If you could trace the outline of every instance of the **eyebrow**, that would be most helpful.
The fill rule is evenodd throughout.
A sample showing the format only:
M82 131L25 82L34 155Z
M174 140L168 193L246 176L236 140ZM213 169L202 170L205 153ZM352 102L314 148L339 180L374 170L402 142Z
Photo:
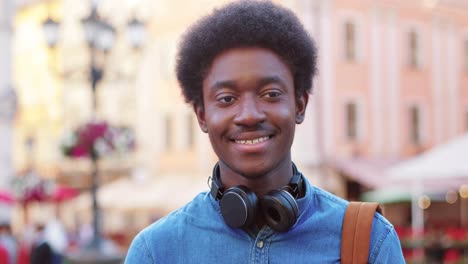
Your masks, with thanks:
M223 88L235 88L237 86L235 81L230 80L227 80L223 81L216 81L210 88L210 90L217 90Z
M274 75L276 76L270 76L260 79L258 83L258 86L264 86L270 84L279 84L283 86L285 86L285 83L281 77Z
M285 84L284 80L280 77L276 75L274 76L270 76L264 77L259 80L258 81L256 85L259 86L263 86L274 83L277 84L281 84L279 85L285 86ZM210 88L210 90L217 90L223 88L231 88L233 89L237 87L237 85L236 81L230 80L227 80L223 81L216 81Z

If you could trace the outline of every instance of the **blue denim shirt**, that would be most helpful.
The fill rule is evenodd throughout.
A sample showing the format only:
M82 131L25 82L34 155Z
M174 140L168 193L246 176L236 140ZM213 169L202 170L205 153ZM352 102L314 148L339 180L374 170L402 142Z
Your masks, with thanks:
M127 255L125 263L132 264L163 263L275 263L340 263L340 244L342 224L347 202L330 193L313 186L306 179L306 193L304 197L298 200L300 215L295 225L287 233L279 233L266 226L259 230L232 229L224 223L218 202L207 192L203 192L182 208L159 220L143 230L134 238ZM370 242L369 263L405 263L399 240L392 225L381 215L375 214Z

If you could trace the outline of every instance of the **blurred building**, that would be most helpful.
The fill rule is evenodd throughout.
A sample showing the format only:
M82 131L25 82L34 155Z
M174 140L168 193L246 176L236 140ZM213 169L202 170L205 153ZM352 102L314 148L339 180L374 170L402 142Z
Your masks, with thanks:
M91 57L81 20L90 14L92 1L81 2L52 0L50 1L31 1L20 6L15 17L14 75L17 84L19 111L15 128L13 157L16 173L19 177L30 167L41 177L51 179L59 183L77 188L85 192L89 190L91 179L91 162L87 158L75 160L64 157L60 147L62 141L70 132L93 118L93 99L89 71L91 63ZM125 29L128 22L144 6L136 7L132 1L99 1L99 12L115 27L116 39L112 49L107 52L105 57L94 58L104 67L105 73L97 88L97 118L108 122L116 126L135 128L137 106L135 82L139 69L139 62L144 54L144 50L137 50L128 43ZM99 182L103 185L116 179L132 176L132 171L138 164L137 153L128 153L128 155L105 158L100 161L100 173ZM43 25L48 17L58 22L60 28L57 42L52 45L48 41ZM83 214L87 219L78 221L83 222L89 221L91 200L87 198L86 203L87 214ZM46 210L37 210L44 214L51 213Z
M64 158L60 152L60 142L68 132L91 119L93 114L91 84L89 79L90 55L85 38L85 33L80 21L89 14L91 1L77 5L75 1L36 1L23 6L18 12L16 20L16 43L15 49L16 67L16 78L19 86L21 112L19 116L20 120L16 130L15 153L15 162L17 171L31 165L42 174L54 178L58 177L66 183L79 186L86 182L86 174L89 174L89 164L86 160L72 161ZM99 84L97 95L98 108L97 113L99 119L106 120L114 125L131 127L135 126L136 97L134 84L138 69L137 63L142 54L134 50L126 41L125 25L131 17L133 11L125 1L101 1L100 8L110 22L114 24L118 33L112 50L107 53L106 60L99 63L105 64L105 77ZM112 174L128 174L133 154L123 160L104 160L102 168ZM52 47L48 45L43 24L48 17L60 22L60 30L57 43ZM113 16L113 12L117 12L120 16ZM112 3L116 3L116 8L112 7Z
M361 188L371 188L377 185L383 174L383 169L396 161L413 156L450 139L468 130L468 93L466 85L468 81L468 3L464 1L414 1L327 0L321 1L295 1L295 6L319 47L319 75L315 85L314 100L309 110L316 124L305 129L315 133L308 133L296 142L303 155L313 149L313 145L307 145L312 134L315 140L320 160L330 168L322 182L324 187L348 198L357 199ZM310 159L306 164L313 164Z
M356 200L362 191L377 186L382 169L396 161L415 155L468 130L468 4L462 0L384 0L285 0L276 1L295 10L319 47L319 74L315 81L304 123L298 127L293 150L293 159L312 182L342 196ZM112 217L122 228L137 220L142 225L146 224L149 216L155 218L188 201L196 192L208 189L206 181L216 160L207 136L201 132L191 107L184 103L174 72L176 50L179 38L190 24L213 8L229 1L202 0L198 1L99 0L99 13L122 33L128 19L134 15L146 21L147 35L145 47L138 51L129 48L124 35L119 33L114 46L107 56L105 75L98 88L98 116L115 124L133 127L137 140L137 152L124 157L104 159L101 168L102 207L110 209L133 202L122 210L138 215L127 218ZM20 171L32 164L43 175L85 190L89 185L89 161L65 159L58 148L63 135L92 116L91 89L86 70L89 65L89 56L80 22L89 12L89 1L51 0L24 5L18 12L15 21L15 80L17 84L20 110L15 132L14 151L15 170ZM54 50L47 46L42 26L47 16L61 21L61 36ZM78 207L89 208L89 200L82 198Z
M419 1L323 0L311 1L291 0L278 2L295 10L316 42L319 48L319 74L316 80L304 123L299 126L293 148L293 158L312 182L342 196L358 200L361 191L377 186L384 168L398 161L415 155L466 131L468 127L468 94L462 85L467 82L467 42L468 5L463 1ZM142 121L147 115L138 115L142 120L141 139L148 143L154 153L145 157L158 157L152 164L152 171L200 171L200 176L207 173L216 160L211 150L207 137L200 132L190 107L182 102L179 88L173 73L177 40L191 22L221 3L210 1L192 5L181 1L172 1L168 3L160 2L154 10L152 28L154 38L140 76L141 88L148 90L148 96L140 97L150 105L151 98L158 98L152 121ZM174 16L172 10L177 10L178 16Z
M12 152L13 124L16 107L16 93L14 87L12 75L12 56L13 28L12 23L14 15L14 4L12 0L2 0L0 3L0 169L0 189L6 189L9 187L9 183L14 173L13 167Z

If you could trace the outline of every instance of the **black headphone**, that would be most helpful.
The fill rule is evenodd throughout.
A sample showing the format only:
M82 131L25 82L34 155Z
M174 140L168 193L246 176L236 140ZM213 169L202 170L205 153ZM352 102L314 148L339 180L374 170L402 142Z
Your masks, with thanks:
M270 191L264 196L257 198L256 194L247 187L242 185L235 186L225 190L220 179L219 165L218 163L214 166L211 184L211 195L219 202L224 220L230 227L236 228L247 227L254 224L258 210L264 217L267 225L277 232L286 232L294 225L297 220L299 213L299 208L296 199L302 194L303 184L303 177L296 167L293 162L293 176L288 184L280 189Z

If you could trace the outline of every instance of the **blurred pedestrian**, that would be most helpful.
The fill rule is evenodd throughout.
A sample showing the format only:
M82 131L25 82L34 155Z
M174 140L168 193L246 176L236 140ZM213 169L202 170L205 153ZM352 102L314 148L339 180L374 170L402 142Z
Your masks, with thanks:
M44 234L44 238L48 243L52 250L53 254L53 263L58 264L62 263L62 258L68 246L68 240L66 232L64 226L58 218L53 218L55 219L50 219L47 223L45 227Z
M89 223L80 223L78 229L78 246L84 247L88 245L92 242L93 236L93 228L91 224Z
M0 245L0 263L9 263L10 259L9 258L9 254L6 248L2 245Z
M11 226L9 222L7 221L2 221L0 224L0 246L2 246L6 251L8 255L9 262L7 263L12 264L16 264L16 263L18 248L17 242L12 233Z
M26 223L21 232L19 235L18 244L19 245L18 250L19 250L18 255L18 264L30 264L31 262L31 252L36 239L37 234L36 236L37 229L36 225L35 225L31 223Z
M53 251L49 243L46 239L45 232L45 225L41 223L42 224L37 224L36 229L36 236L32 246L30 259L30 263L33 264L53 264Z
M312 80L316 72L317 51L315 45L299 20L293 12L270 1L236 1L214 11L191 27L182 39L177 60L176 73L186 101L191 104L203 132L207 133L218 159L211 176L211 191L199 194L189 204L151 225L136 236L128 252L126 264L169 263L339 263L343 221L348 202L309 183L292 161L291 150L296 126L304 121L309 95L312 89ZM373 218L368 257L368 263L404 263L401 247L396 233L391 224L382 216L376 213ZM184 190L174 190L175 195Z

